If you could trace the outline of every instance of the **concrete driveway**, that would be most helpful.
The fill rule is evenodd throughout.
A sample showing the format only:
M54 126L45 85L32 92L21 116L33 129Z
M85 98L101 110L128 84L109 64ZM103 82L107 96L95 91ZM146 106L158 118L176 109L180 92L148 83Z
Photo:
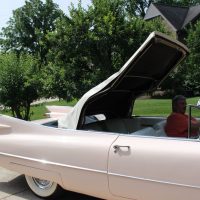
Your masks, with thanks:
M41 199L33 195L29 189L28 188L25 181L24 176L19 174L15 172L10 171L0 167L0 200L41 200ZM61 198L58 199L61 200L101 200L96 198L78 194L77 193L67 192L67 190L65 195Z

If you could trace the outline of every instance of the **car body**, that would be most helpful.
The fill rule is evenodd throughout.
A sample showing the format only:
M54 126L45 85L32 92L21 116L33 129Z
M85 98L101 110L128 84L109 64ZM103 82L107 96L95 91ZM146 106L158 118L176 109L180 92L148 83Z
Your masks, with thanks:
M119 71L97 86L86 93L73 108L65 107L54 107L50 115L55 118L46 119L46 122L28 122L6 116L0 115L0 166L25 174L28 185L35 194L41 197L50 197L57 192L58 185L65 189L105 199L118 200L132 199L137 200L189 200L198 200L200 195L200 145L198 139L186 138L168 138L164 131L165 117L145 117L131 116L135 99L146 92L154 91L167 76L188 53L188 49L182 44L160 33L153 32L138 50Z

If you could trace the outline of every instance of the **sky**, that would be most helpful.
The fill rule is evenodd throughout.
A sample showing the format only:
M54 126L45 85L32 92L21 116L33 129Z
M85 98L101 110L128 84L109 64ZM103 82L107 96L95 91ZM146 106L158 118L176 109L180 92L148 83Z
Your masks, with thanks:
M12 11L24 5L25 4L25 0L5 0L1 2L0 11L0 29L1 31L2 27L6 27L7 26L6 22L7 23L10 17L12 17ZM72 2L76 7L78 0L53 0L53 2L59 5L60 9L62 9L67 15L68 11L68 8ZM83 7L87 8L87 4L88 5L90 4L90 0L82 0L82 3Z

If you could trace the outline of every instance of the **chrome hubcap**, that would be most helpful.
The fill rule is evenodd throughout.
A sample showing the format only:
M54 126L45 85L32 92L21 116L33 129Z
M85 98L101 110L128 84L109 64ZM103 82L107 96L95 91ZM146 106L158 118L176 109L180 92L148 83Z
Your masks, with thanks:
M41 189L47 189L51 188L51 187L53 184L53 182L41 179L37 178L33 178L33 180L37 186Z

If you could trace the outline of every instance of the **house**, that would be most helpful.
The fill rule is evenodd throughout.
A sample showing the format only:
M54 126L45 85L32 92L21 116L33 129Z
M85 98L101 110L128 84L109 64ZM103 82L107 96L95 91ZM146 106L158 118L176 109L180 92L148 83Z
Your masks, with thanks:
M200 5L188 7L174 6L167 5L156 3L152 3L148 9L144 18L146 20L152 20L158 18L160 18L164 23L168 29L172 34L177 39L182 42L184 42L184 37L186 36L186 32L185 28L191 23L194 24L199 18L200 20Z

